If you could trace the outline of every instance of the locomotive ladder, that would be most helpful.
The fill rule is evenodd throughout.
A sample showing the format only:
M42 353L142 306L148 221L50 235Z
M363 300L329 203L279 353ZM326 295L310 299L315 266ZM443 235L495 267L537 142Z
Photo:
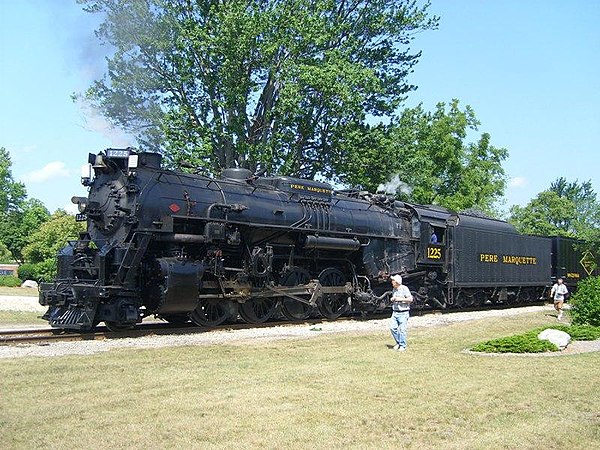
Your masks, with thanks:
M151 233L143 233L135 232L128 246L120 264L115 279L115 283L118 284L127 285L133 281L133 277L136 271L130 269L138 267L145 253L151 238ZM139 242L135 246L136 236Z

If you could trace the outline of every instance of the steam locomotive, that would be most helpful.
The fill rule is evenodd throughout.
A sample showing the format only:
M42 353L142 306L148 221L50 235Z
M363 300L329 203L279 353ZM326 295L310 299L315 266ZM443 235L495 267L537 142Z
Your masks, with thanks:
M332 320L343 314L362 311L371 312L388 308L389 275L401 274L415 297L414 308L459 308L480 305L528 303L540 299L552 276L562 276L571 282L587 275L575 257L557 259L557 250L573 248L569 241L521 235L507 222L453 212L439 207L408 204L383 195L354 190L335 190L327 183L284 176L260 177L243 168L227 168L219 179L162 168L161 154L138 152L132 149L109 149L90 156L81 180L89 191L88 197L72 197L79 210L76 220L87 221L87 229L77 240L69 242L58 254L58 275L54 282L40 284L40 303L49 307L44 317L54 328L90 331L103 321L110 330L129 329L151 315L173 323L191 322L208 328L238 318L249 323L261 323L275 316L301 321L317 314Z

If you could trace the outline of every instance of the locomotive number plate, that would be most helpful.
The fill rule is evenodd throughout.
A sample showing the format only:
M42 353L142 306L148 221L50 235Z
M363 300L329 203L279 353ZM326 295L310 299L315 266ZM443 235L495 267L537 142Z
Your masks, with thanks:
M106 156L110 158L128 158L130 154L129 150L108 149L106 151Z
M442 258L442 247L428 246L427 249L427 258L430 259L437 260L441 260Z

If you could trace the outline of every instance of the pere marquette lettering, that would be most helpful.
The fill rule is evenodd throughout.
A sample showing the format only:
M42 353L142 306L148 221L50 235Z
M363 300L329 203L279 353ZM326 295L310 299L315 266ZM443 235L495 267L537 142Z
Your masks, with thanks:
M526 256L504 255L500 256L496 254L489 254L481 253L480 256L480 262L491 263L497 263L501 262L504 264L527 265L537 265L537 257Z
M313 192L330 194L333 192L329 189L310 186L294 184L289 184L292 189L300 190L304 190Z

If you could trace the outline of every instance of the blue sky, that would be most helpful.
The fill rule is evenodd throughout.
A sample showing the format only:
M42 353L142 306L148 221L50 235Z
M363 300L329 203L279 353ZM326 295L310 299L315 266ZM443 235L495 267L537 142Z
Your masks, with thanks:
M525 204L559 176L581 181L591 180L596 192L600 192L600 44L600 2L595 0L558 1L510 0L433 0L431 11L442 18L439 30L419 34L410 47L424 53L409 80L420 88L409 96L406 107L422 102L426 109L433 110L437 102L458 98L462 105L471 105L481 123L478 133L489 132L494 146L507 148L510 155L504 166L510 180L506 192L505 206ZM29 196L42 200L51 211L69 206L71 196L86 193L79 183L79 167L86 162L88 152L95 153L107 147L121 147L134 143L118 130L111 129L103 119L71 101L71 94L85 89L93 79L101 76L104 67L103 50L96 45L93 34L97 19L81 10L74 0L0 0L0 144L11 153L13 176L26 184Z

